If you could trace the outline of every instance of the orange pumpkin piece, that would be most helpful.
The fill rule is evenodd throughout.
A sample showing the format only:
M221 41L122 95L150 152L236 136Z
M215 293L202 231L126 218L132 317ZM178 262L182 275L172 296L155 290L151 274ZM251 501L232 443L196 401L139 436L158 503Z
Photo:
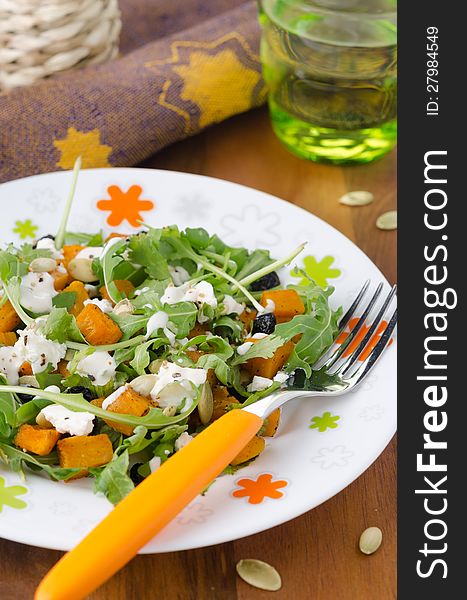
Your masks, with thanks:
M111 344L117 343L122 338L122 332L116 323L95 304L87 304L79 314L76 320L79 329L89 343L95 346Z
M125 280L115 280L114 283L117 288L119 292L121 292L124 296L129 297L132 292L133 292L135 288L133 284L129 281ZM105 286L102 286L99 291L103 299L106 299L114 304L109 295Z
M260 303L266 308L268 300L272 301L275 307L273 311L277 321L279 323L290 321L296 315L304 314L305 308L303 303L298 293L294 290L268 290L263 292Z
M21 324L21 319L17 314L14 308L11 304L9 300L7 300L0 309L0 332L5 333L10 332Z
M232 404L240 404L238 400L234 397L229 394L228 390L225 386L217 385L212 389L213 395L213 401L214 407L213 414L211 418L211 422L218 419L225 414L228 406Z
M70 373L68 369L68 361L63 359L61 360L60 360L57 366L57 372L62 375L63 378L66 378L70 376Z
M240 452L230 463L233 466L239 465L255 458L264 450L265 446L265 442L263 438L259 436L254 436Z
M270 414L267 418L262 430L262 435L268 437L273 437L277 431L279 425L281 413L280 407Z
M140 417L147 413L151 405L151 401L138 393L130 387L127 387L125 391L113 401L107 409L107 412L114 413L118 413L137 416ZM116 422L109 420L104 420L108 425L114 429L128 436L132 435L134 430L134 426Z
M8 346L12 346L16 343L17 339L17 337L16 333L12 332L0 332L0 345Z
M121 233L117 232L113 232L109 234L105 240L105 242L107 242L112 239L117 238L124 238L128 237L128 234Z
M63 257L62 262L64 267L67 268L70 261L74 259L80 251L84 249L86 246L76 245L64 245L62 249Z
M262 377L271 379L280 371L287 361L294 348L294 343L290 341L277 349L271 358L254 358L249 360L245 365L245 367L252 377L256 375ZM245 341L256 343L260 340L251 338L250 338Z
M247 308L239 315L239 318L242 322L246 331L249 332L251 331L253 322L255 319L257 315L257 311L253 309Z
M113 453L112 444L109 437L105 433L93 436L73 436L59 440L57 446L60 465L63 468L81 468L82 470L69 479L75 479L83 477L88 474L87 468L97 467L105 465L112 459Z
M51 272L50 274L54 279L54 287L56 291L62 291L73 279L71 275L66 270L62 270L59 266L58 268Z
M32 367L30 363L28 362L23 362L20 367L19 370L19 375L22 376L32 376L33 374Z
M74 305L68 311L76 317L84 308L84 302L90 299L87 291L84 285L81 281L76 280L69 285L63 289L63 292L72 292L76 293L76 299Z
M196 323L196 324L190 332L189 331L188 338L190 339L202 335L206 335L206 334L208 330L206 325L198 323Z
M52 428L42 428L37 425L22 424L20 427L15 437L14 443L17 447L29 452L42 456L49 455L57 443L61 435L59 432Z

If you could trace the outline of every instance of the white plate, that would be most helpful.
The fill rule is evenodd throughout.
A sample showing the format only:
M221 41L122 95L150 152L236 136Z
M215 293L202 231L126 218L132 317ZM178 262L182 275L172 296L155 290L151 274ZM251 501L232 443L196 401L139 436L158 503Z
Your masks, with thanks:
M148 553L190 549L228 541L252 534L285 522L313 508L342 490L360 475L383 451L396 430L396 352L393 344L367 380L356 392L333 399L307 399L292 403L285 408L277 436L268 440L266 449L257 460L234 475L219 478L203 497L197 498L160 534L142 550ZM136 231L128 222L110 228L107 220L110 213L97 208L98 202L109 198L109 185L116 194L127 193L131 186L142 186L141 199L151 201L137 207L142 208L141 217L155 227L176 223L179 227L202 226L232 245L269 248L275 258L287 254L302 241L309 242L304 252L310 275L335 286L332 304L347 307L364 280L371 278L374 282L385 280L377 267L351 242L331 226L304 210L264 193L225 181L189 174L153 170L116 168L81 171L70 221L70 229L90 232L103 228L108 231ZM104 498L93 496L90 479L68 483L56 483L35 474L28 474L26 482L0 465L0 537L41 547L65 550L74 546L112 507ZM0 185L2 216L0 222L0 240L17 243L55 231L70 183L70 172L61 172L30 177ZM134 187L124 202L126 207L134 206L130 197L139 198ZM293 281L287 268L284 280ZM263 496L266 491L277 497Z

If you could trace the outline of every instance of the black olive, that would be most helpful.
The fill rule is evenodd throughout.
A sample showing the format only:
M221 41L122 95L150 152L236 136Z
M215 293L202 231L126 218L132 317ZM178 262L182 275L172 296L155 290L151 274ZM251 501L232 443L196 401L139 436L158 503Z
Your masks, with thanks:
M262 291L270 289L276 287L280 285L280 280L276 272L274 271L266 275L265 275L252 283L250 287L251 291Z
M135 463L130 469L130 470L129 474L130 478L135 485L136 486L140 483L145 479L138 471L138 468L144 463Z
M51 234L49 234L42 236L43 237L37 239L33 244L32 248L36 250L38 241L42 240L43 239L50 239L55 241L55 236Z
M273 333L276 325L276 319L274 313L267 313L257 316L253 323L252 334L259 333L269 334Z
M18 393L17 395L20 400L24 403L31 401L34 397L33 395ZM31 387L29 386L21 386L24 387Z
M96 397L92 391L84 386L78 386L80 385L76 386L72 386L65 390L65 393L74 394L82 394L85 400L90 401L96 398Z

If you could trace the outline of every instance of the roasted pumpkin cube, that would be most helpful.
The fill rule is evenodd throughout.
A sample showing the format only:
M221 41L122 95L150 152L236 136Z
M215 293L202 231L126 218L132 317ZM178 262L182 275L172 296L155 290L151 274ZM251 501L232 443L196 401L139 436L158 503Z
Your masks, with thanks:
M260 302L262 306L266 307L270 299L274 304L274 314L278 323L290 321L294 316L302 314L305 312L305 307L298 293L294 290L268 290L263 292Z
M64 378L70 377L70 373L68 369L68 361L63 359L61 360L60 360L57 366L57 372Z
M11 304L9 300L7 300L0 309L0 332L3 333L10 332L21 324L21 320L13 306Z
M0 332L0 345L8 346L12 346L16 343L17 339L17 336L15 332Z
M49 274L54 278L54 287L56 291L62 291L69 284L70 284L73 279L71 275L69 274L67 270L62 269L59 267Z
M64 468L79 468L83 469L70 479L76 479L86 476L89 468L102 466L106 464L112 459L113 453L112 444L107 434L100 434L93 436L73 436L59 440L57 446L60 466Z
M118 342L122 336L122 332L116 323L95 304L87 304L79 314L76 320L79 329L89 343L94 346L112 344Z
M128 386L123 393L118 396L107 409L107 412L114 413L118 413L137 416L140 417L147 413L151 405L150 400L144 396L141 395ZM128 436L133 434L134 426L115 422L110 420L106 420L107 424L114 429Z
M89 295L83 283L83 282L75 280L69 285L63 289L63 292L72 292L76 293L76 299L74 305L68 311L76 317L84 308L84 302L89 299Z
M208 330L207 326L204 324L196 323L192 330L189 332L188 337L190 339L202 335L206 335L206 334Z
M254 436L240 452L230 463L233 466L239 465L255 458L264 450L265 446L265 442L263 438L259 436Z
M279 425L281 413L280 407L270 414L267 418L264 426L262 430L262 435L268 437L273 437L277 431Z
M124 280L115 280L114 283L119 292L123 293L127 298L135 290L134 285L130 281ZM108 294L106 287L102 286L99 291L103 299L105 299L113 303L113 302Z
M257 315L257 311L253 309L247 308L239 315L239 318L242 322L246 331L249 332L251 331L253 322L255 319Z
M216 420L222 416L227 412L227 407L232 404L240 404L238 400L233 396L230 395L227 388L224 386L217 385L212 389L213 395L213 400L214 408L212 418L211 416L211 421Z
M59 432L52 428L42 428L37 425L22 424L20 427L15 437L14 443L17 447L29 452L42 456L49 455L57 443L61 435Z
M62 249L63 257L62 262L64 267L67 268L70 261L74 259L80 251L84 249L86 246L76 245L64 245Z
M291 340L277 349L271 358L252 358L244 365L252 377L257 376L263 377L271 379L280 371L287 361L294 348L294 344ZM254 338L250 338L246 341L250 341L254 343L260 341Z
M19 370L19 375L22 376L32 376L33 372L31 364L28 362L23 362L20 367Z

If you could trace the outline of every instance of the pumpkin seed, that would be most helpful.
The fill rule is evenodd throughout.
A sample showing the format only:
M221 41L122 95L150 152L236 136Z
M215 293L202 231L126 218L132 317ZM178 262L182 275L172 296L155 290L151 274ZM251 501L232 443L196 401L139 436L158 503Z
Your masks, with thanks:
M208 382L205 382L202 387L198 403L198 411L201 423L205 425L210 422L213 412L214 408L213 395L211 387Z
M177 410L177 407L172 405L168 405L170 406L165 407L162 412L164 416L169 417L171 417L175 415Z
M36 416L36 424L43 428L47 429L51 429L53 426L46 418L41 412Z
M55 259L46 257L38 257L31 261L29 267L32 272L51 272L57 268L57 263Z
M18 383L22 386L37 388L41 388L35 376L31 375L26 375L19 377Z
M116 315L132 314L134 310L134 308L131 302L127 299L123 299L117 303L113 309L113 313Z
M397 210L392 210L394 211L389 211L379 216L376 222L377 227L382 230L393 230L397 229Z
M276 591L280 589L282 585L281 577L275 568L263 561L255 559L243 559L237 563L236 568L238 575L247 583L254 587L268 591Z
M365 191L354 191L344 194L339 200L340 203L349 206L364 206L369 204L374 201L374 196L371 192Z
M132 380L129 384L132 389L141 395L148 396L153 388L156 382L156 376L148 374L139 376Z
M363 531L360 537L359 544L360 551L366 555L370 555L377 551L380 546L382 542L382 531L377 527L370 527Z
M86 258L75 258L69 262L68 266L68 270L74 279L87 283L91 282L96 281L97 278L95 274L92 269L92 259Z

